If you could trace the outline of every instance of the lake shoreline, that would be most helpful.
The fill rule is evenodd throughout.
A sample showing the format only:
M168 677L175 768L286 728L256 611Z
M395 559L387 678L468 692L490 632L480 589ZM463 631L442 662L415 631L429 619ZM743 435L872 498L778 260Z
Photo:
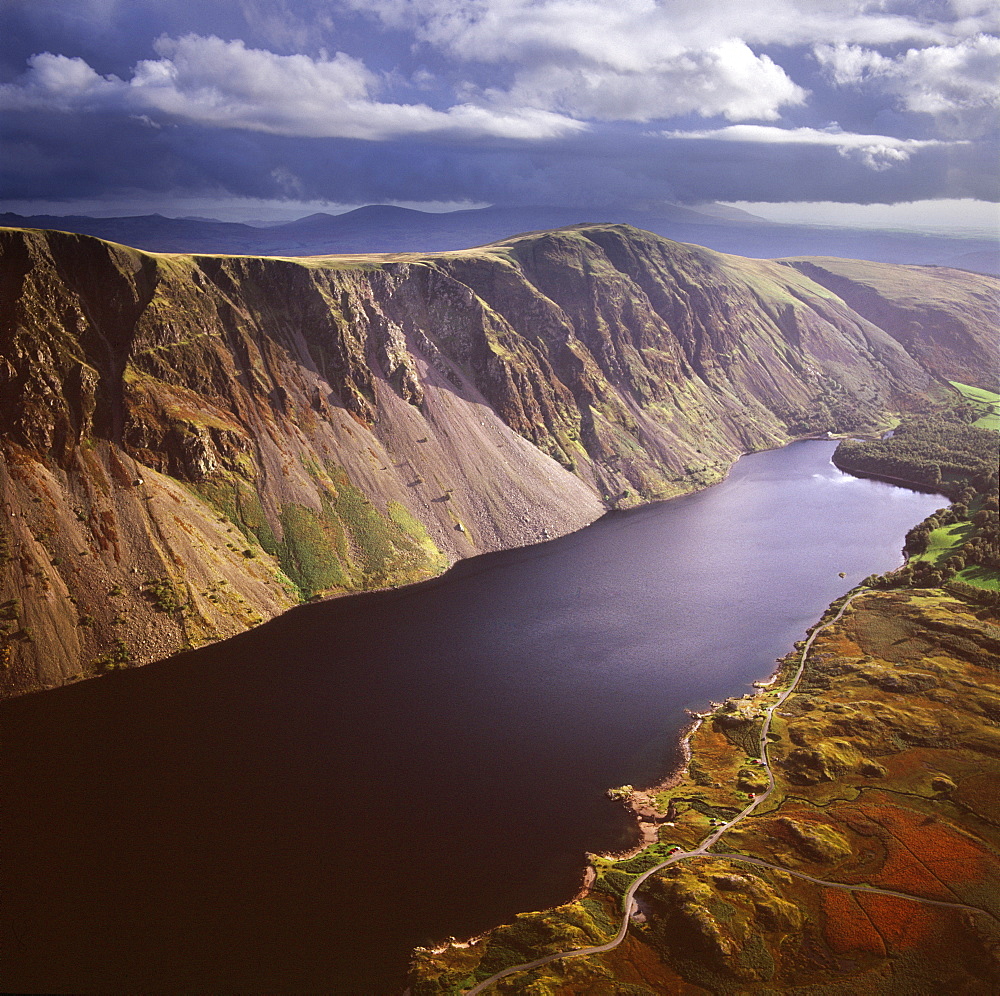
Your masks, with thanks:
M7 858L20 866L10 897L30 939L42 927L85 905L94 923L139 896L149 914L120 925L114 950L86 927L47 947L31 945L18 962L38 958L38 991L55 991L47 960L57 952L78 989L122 965L147 988L176 989L169 954L183 944L191 951L202 989L295 985L308 992L333 979L351 991L383 991L380 980L405 969L413 950L451 936L471 938L523 910L551 908L579 890L588 852L612 852L636 843L635 817L604 798L608 785L662 785L686 767L677 746L710 703L761 680L821 610L850 583L896 561L900 536L935 500L850 478L829 465L834 441L801 440L796 445L745 456L719 487L615 516L556 541L460 562L448 574L414 585L308 605L240 636L157 665L128 669L6 707L19 802ZM340 861L370 841L372 815L390 804L406 821L366 862ZM41 841L32 827L75 827L73 839ZM196 929L188 910L218 911L211 933ZM365 917L354 912L359 889L368 896ZM844 544L844 522L865 520ZM252 879L256 900L247 906L242 891Z
M782 658L777 659L777 666L768 680L754 682L756 691L739 699L729 699L721 703L713 702L708 712L692 713L692 722L680 737L683 759L680 765L662 780L647 788L633 790L630 785L614 790L617 794L627 789L631 789L629 797L623 800L626 808L635 818L640 837L635 847L622 851L590 856L600 859L603 865L620 863L639 856L650 850L653 861L660 861L664 854L662 844L658 852L651 850L661 843L659 827L674 827L674 800L671 799L668 807L658 805L654 797L657 793L666 792L686 781L689 795L693 786L708 784L702 780L703 770L695 777L690 770L695 756L692 740L705 726L708 721L715 720L714 726L716 734L734 724L717 722L722 718L733 719L734 715L745 718L740 721L748 722L755 716L761 713L762 705L773 696L772 686L782 678L782 671L786 672L796 664L796 655L802 653L801 668L796 677L806 668L806 675L815 683L815 674L831 674L836 677L841 677L845 674L850 675L860 669L855 666L845 666L839 669L837 663L831 667L825 663L821 663L819 659L825 658L836 657L847 652L841 648L844 638L844 631L852 632L853 639L870 653L878 653L884 660L873 666L877 668L893 668L898 663L891 649L885 649L885 640L890 638L880 637L881 643L876 641L873 646L864 645L856 634L870 631L865 625L847 620L843 623L838 622L852 597L864 594L866 597L859 602L858 608L851 611L863 615L886 610L879 605L898 601L919 603L923 612L923 604L930 606L932 611L937 609L936 601L943 597L947 606L945 615L959 611L969 612L968 606L963 606L961 601L948 601L954 598L956 593L949 590L911 591L905 588L901 589L877 590L855 586L833 600L824 612L805 632L803 641L796 641L794 648ZM564 909L564 914L569 905L578 906L593 894L599 902L602 898L599 877L600 873L593 862L587 866L583 886L568 904L525 915L544 919L545 913L555 909ZM890 478L885 475L859 473L854 475L862 479L874 480L926 494L930 494L948 499L939 492L925 487L914 487L911 482ZM978 664L987 663L990 655L988 648L996 650L997 642L995 636L989 636L988 626L976 633L982 650L986 650L986 659L977 656L975 649L964 651L972 654L971 660ZM958 779L939 773L930 780L931 791L939 796L948 796L956 787ZM835 636L829 633L824 638L827 644L827 652L816 655L818 659L814 661L812 656L807 660L803 646L808 649L817 634L836 626L838 631ZM880 779L887 777L886 768L874 760L864 760L863 756L859 771L863 777ZM973 901L975 905L964 905L960 903L938 902L939 906L952 906L976 913L995 917L994 913L973 900L966 900L966 903ZM820 844L825 842L826 838L816 838L820 843L813 844L813 838L803 837L804 845L803 854L818 859ZM737 881L743 881L735 876L715 875L718 887L725 890L738 889ZM794 783L810 785L815 782L807 768L801 782L793 772L783 776ZM920 903L920 889L911 888L906 892L887 893ZM919 676L915 681L924 680L924 684L915 683L913 687L904 690L918 692L928 687L936 687L936 680L928 678L919 680ZM887 690L898 691L903 690L896 684L899 680L890 670L884 686ZM794 882L794 878L784 871L781 865L770 864L770 868L780 871L779 880L788 883ZM769 739L775 742L780 757L787 749L780 746L785 737L781 734L769 734ZM721 854L720 858L738 859L745 847L742 840L734 845L738 855ZM710 778L721 777L726 780L726 774L717 767L712 767L710 758L708 773ZM913 790L893 785L891 789L899 794L900 799L905 799ZM946 671L938 662L926 666L932 674L939 675ZM966 926L971 927L970 936L966 943L971 944L975 942L975 915ZM476 944L493 939L489 931L474 939L469 943ZM838 885L838 882L826 882L812 877L811 882L820 887ZM730 738L731 742L727 752L731 754L741 753L741 748ZM637 916L637 923L643 926L646 922L646 912L644 908ZM791 755L786 761L786 765L798 754L805 757L806 752L801 749L791 751ZM793 717L801 714L801 705L796 712L786 711L776 716ZM956 892L953 885L947 884L948 896L962 896L962 892ZM969 624L986 618L983 610L976 613L975 619L968 619ZM905 661L911 667L917 667L924 663L918 658ZM934 889L930 887L926 902L936 903ZM806 742L801 737L791 736L791 743L801 745ZM775 834L773 829L752 830L752 832L766 834ZM749 857L746 861L755 862L769 866L758 857ZM944 632L948 632L955 624L946 621L943 626ZM898 567L885 573L886 579L899 572ZM838 468L846 473L853 473L850 468L834 463ZM879 678L866 677L866 680L879 686ZM819 678L819 688L830 688L829 683L823 685L824 678ZM861 658L862 663L871 662L874 658L869 655ZM782 822L787 826L798 826L785 817ZM844 706L834 706L832 711L844 713ZM864 876L865 881L877 881L870 873ZM787 722L779 722L776 717L775 725L780 728L786 726ZM604 883L603 900L607 901L607 883ZM715 789L723 789L723 784L717 781L713 783ZM844 742L835 740L833 744L843 747L847 746ZM768 794L775 789L775 783L772 779ZM865 885L856 888L872 890L873 886ZM704 930L704 924L698 920L698 930ZM933 822L934 817L928 817L923 823ZM948 697L941 700L950 704L953 700ZM943 752L947 752L948 744L942 744ZM784 803L782 799L775 808L780 809ZM797 830L794 832L807 834L809 830ZM496 927L496 931L503 932L506 927ZM963 679L961 684L968 685L972 683ZM848 885L839 887L850 889L856 886ZM807 690L798 693L806 698ZM835 616L832 612L839 607L840 611ZM835 648L835 653L828 652L831 646ZM928 631L922 629L918 631L926 635ZM973 629L969 629L967 635L972 636ZM971 972L976 975L978 970L974 967ZM704 858L711 859L713 855L707 854ZM884 950L889 954L889 948L883 945ZM935 618L935 624L939 626L940 620ZM752 791L748 798L755 798ZM889 777L897 777L891 771ZM573 949L568 947L567 953L571 953ZM641 870L641 866L635 866L636 870ZM838 689L839 694L843 696L843 691ZM890 880L889 885L893 886L894 882ZM597 943L590 939L589 944ZM581 947L581 942L577 942L577 946ZM599 947L595 951L605 950ZM666 851L667 856L673 852ZM672 850L683 850L679 847ZM903 567L906 562L904 555ZM996 616L995 608L992 615ZM912 673L906 676L912 678ZM981 748L988 752L988 748ZM829 860L829 856L822 859ZM598 888L595 892L595 883Z
M422 996L422 969L434 965L443 980L470 978L494 945L521 930L541 945L563 938L566 952L602 943L587 912L598 906L612 922L621 922L620 885L611 878L634 877L679 850L678 862L648 891L619 954L601 955L601 979L628 982L637 953L645 948L643 982L670 992L692 981L686 950L706 934L720 942L700 955L715 974L753 988L770 982L771 962L757 963L752 976L733 941L760 935L775 960L787 948L792 980L851 983L864 992L872 975L899 991L914 965L897 974L899 961L913 960L936 983L964 971L974 992L996 975L995 934L988 926L996 919L997 836L995 823L981 818L992 806L983 792L996 768L995 735L973 702L933 694L936 687L963 688L972 667L992 696L1000 692L994 666L999 616L989 615L939 589L861 589L846 613L850 592L834 601L809 632L819 637L803 667L794 696L775 713L769 738L774 795L754 818L728 832L727 846L703 855L693 850L715 824L689 805L703 781L688 776L678 797L683 813L646 860L605 859L594 891L558 908L557 918L538 910L476 939L483 948L460 961L443 950L436 962L418 958L410 975L414 995ZM728 813L729 799L745 807L746 793L733 793L731 782L741 767L742 740L731 724L699 724L695 756L714 755L722 781L704 790L716 816ZM912 649L903 662L895 660L894 634L878 622L901 614L922 635L943 640L932 664ZM898 862L892 851L870 851L877 825L881 841L910 840L909 834L934 826L934 841L920 844L921 859L938 873ZM841 964L814 950L818 942L842 953L867 942L858 932L862 922L885 939L874 960ZM538 982L571 986L590 976L578 973L584 960L554 960ZM848 745L823 719L842 722L856 710L865 718L891 704L897 708L880 724L865 719ZM913 724L912 711L929 727L940 721L943 736L900 736ZM797 673L799 646L777 670L786 679ZM913 936L892 930L899 917L922 926ZM671 917L669 934L650 927L649 915ZM963 649L948 647L948 634L958 628L966 638ZM937 948L934 969L919 961L926 946ZM823 759L819 778L806 761L810 755ZM702 718L733 716L724 704ZM963 864L948 856L954 847L969 855ZM902 662L910 687L897 687ZM465 992L469 983L461 983L445 992ZM982 731L970 737L964 732L971 723Z
M681 490L666 497L645 498L635 494L635 504L608 507L597 517L565 532L554 532L528 543L480 552L454 561L438 573L428 573L425 577L379 587L322 592L285 607L274 615L249 625L242 631L209 638L170 649L165 647L148 659L133 663L128 667L135 669L153 664L160 665L175 658L181 659L190 654L244 635L290 615L308 606L338 602L359 597L383 595L413 590L448 578L456 568L496 554L530 550L559 539L574 535L606 519L639 511L705 492L725 482L738 462L746 456L779 450L798 442L814 440L822 442L857 434L845 433L832 437L827 434L811 433L790 437L784 442L738 453L716 480L706 484L695 483L692 476L685 478ZM100 673L83 671L66 677L61 684L25 688L0 697L0 702L51 692L102 677Z
M728 702L747 702L750 708L765 700L799 648L794 645L784 657L776 659L774 668L768 677L754 682L755 691L736 700L731 699L711 703L705 712L688 712L691 720L678 731L676 744L682 755L677 765L661 778L644 787L632 789L630 796L622 801L624 808L634 820L638 838L632 846L619 850L589 855L581 874L580 884L571 897L546 909L551 910L589 897L597 877L593 858L609 861L620 861L639 856L658 842L658 826L670 825L666 813L658 812L654 798L656 794L671 790L690 777L689 767L694 757L692 741L704 724L720 716ZM648 502L631 508L610 510L594 522L619 514L623 515L706 491L727 480L736 464L744 457L783 449L795 443L815 441L832 442L845 438L858 437L857 433L847 433L832 438L829 434L799 436L780 446L744 453L731 464L726 473L719 481L685 494ZM854 471L835 462L831 456L831 463L837 470L860 479L875 481L923 494L933 494L948 500L938 492L900 479L891 479L886 476ZM430 950L443 954L450 947L467 949L480 943L490 935L490 929L465 939L445 941ZM803 642L833 608L856 589L850 588L835 598L802 635ZM902 557L903 563L889 571L897 570L906 563Z

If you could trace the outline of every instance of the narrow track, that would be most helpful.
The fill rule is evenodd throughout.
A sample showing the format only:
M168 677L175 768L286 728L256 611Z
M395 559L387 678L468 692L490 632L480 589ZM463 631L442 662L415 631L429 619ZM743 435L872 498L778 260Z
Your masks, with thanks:
M775 788L775 781L768 754L770 727L774 713L793 693L803 674L808 655L818 635L839 621L853 600L869 590L863 588L851 594L830 621L814 629L801 650L798 668L789 686L767 710L760 737L760 754L768 779L768 788L730 821L715 830L693 851L676 852L637 877L624 895L622 921L616 936L603 944L550 954L531 961L504 969L466 991L465 996L475 996L502 979L521 972L532 970L558 960L604 953L618 946L627 934L630 918L635 907L635 892L650 876L671 865L686 859L708 857L739 861L785 872L822 886L895 897L927 904L992 915L988 911L969 905L929 899L867 885L853 885L819 879L747 855L714 853L708 851L723 835L748 816L771 796Z
M899 891L885 889L865 884L852 884L820 879L795 870L754 857L735 853L725 853L713 852L710 857L732 860L779 871L818 885L854 892L883 895L941 907L958 909L993 916L990 912L981 908L958 902L939 900L916 896Z

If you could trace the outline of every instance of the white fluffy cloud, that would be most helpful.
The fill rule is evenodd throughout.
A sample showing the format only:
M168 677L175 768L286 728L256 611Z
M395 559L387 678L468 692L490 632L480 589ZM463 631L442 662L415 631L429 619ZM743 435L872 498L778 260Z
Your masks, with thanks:
M544 59L527 60L508 88L464 85L464 99L441 111L421 103L392 103L375 100L382 82L363 62L340 51L332 56L282 55L214 37L159 38L154 47L159 58L140 61L127 81L113 75L101 76L85 60L46 53L32 56L27 72L17 82L0 87L0 108L48 110L120 110L151 121L176 120L295 136L381 139L400 135L438 132L531 139L555 137L585 128L583 121L650 121L691 113L740 120L777 120L783 107L804 103L806 95L769 56L755 54L744 42L728 38L703 49L671 45L624 44L588 51L582 33L574 41L579 57L554 64Z
M986 0L944 0L932 8L920 0L623 0L339 0L340 8L352 8L412 37L416 51L429 49L452 65L439 84L453 89L430 103L379 100L389 78L398 83L404 76L373 74L362 59L343 53L283 54L212 36L161 37L154 45L158 57L137 62L129 79L100 75L84 60L45 52L32 57L27 74L0 89L0 108L123 111L158 124L168 119L287 135L373 139L429 133L521 139L553 138L584 129L587 121L650 122L691 114L737 121L779 121L788 109L805 105L810 93L783 68L783 47L811 47L833 85L883 90L904 110L934 113L954 133L983 131L988 111L996 108L995 72L1000 40L983 32L1000 22L1000 5ZM289 14L287 0L242 0L248 23L286 49L302 43L312 24L323 38L333 30L330 6L310 8L312 20ZM415 85L434 90L435 77L422 67L410 76ZM118 0L91 0L108 8Z
M463 102L441 112L426 105L380 102L374 99L380 80L359 61L341 52L316 59L303 55L282 55L246 47L243 42L191 35L177 39L161 38L154 47L160 59L139 61L127 82L114 75L101 76L82 59L44 53L31 57L28 70L17 82L0 86L0 110L119 111L153 122L172 120L300 137L341 137L374 140L406 135L436 133L526 139L547 138L582 129L580 123L542 109L492 109Z
M943 141L989 136L997 112L998 0L218 0L193 8L176 0L0 0L13 27L0 64L0 107L20 112L4 118L11 137L0 160L0 179L26 196L140 181L161 188L192 181L254 197L272 191L293 198L516 200L521 203L643 203L667 197L836 198L993 197L997 192L991 140ZM198 135L170 128L185 123L199 126ZM342 146L316 139L365 140Z
M894 57L887 57L874 50L854 45L818 45L815 50L816 57L837 85L874 86L893 94L906 110L934 115L950 133L979 134L997 126L1000 107L1000 87L996 84L1000 73L1000 38L981 34L955 44L912 48Z
M82 59L42 53L31 58L28 71L19 82L0 86L0 109L21 110L46 110L67 111L98 108L112 101L123 85L117 77L101 77Z
M944 84L952 71L962 78L971 71L972 53L984 49L984 32L1000 29L1000 6L992 0L956 0L933 7L924 0L754 0L540 0L340 0L344 4L366 14L461 63L508 66L512 81L508 87L473 92L486 95L496 106L533 106L592 120L652 120L680 114L720 115L734 121L778 119L786 108L803 104L808 94L781 66L759 50L763 46L813 46L835 80L843 84L883 75L894 61L878 51L881 46L911 46L897 74L907 110L920 110L953 98L965 83Z
M939 140L900 139L888 136L858 134L842 131L834 127L823 129L805 127L793 128L753 125L733 125L725 128L687 131L669 131L661 133L664 137L676 139L691 139L772 145L776 144L826 146L835 148L841 156L859 161L872 170L880 172L908 161L916 150L932 147L965 143L944 142Z
M511 85L474 91L492 107L532 106L591 120L651 121L689 113L739 120L776 120L784 107L802 105L808 93L767 55L755 53L746 42L768 18L766 13L746 13L751 5L727 3L722 10L688 0L673 0L668 4L644 0L468 0L344 0L353 7L377 17L390 27L411 32L417 40L465 64L481 63L514 67ZM765 0L770 7L788 7L786 0ZM777 18L792 25L794 18Z
M954 17L937 19L929 15L927 0L905 0L891 4L864 0L668 0L483 0L341 0L344 5L374 16L393 28L413 32L418 39L465 60L521 62L546 53L569 53L594 62L635 70L653 62L661 51L707 50L727 39L739 38L753 45L810 45L821 41L878 45L907 43L933 44L1000 26L1000 19L994 3L976 0L955 0Z
M777 120L781 107L803 103L807 92L792 82L783 70L766 56L756 56L745 43L731 39L706 50L688 50L660 55L643 68L574 66L534 68L520 73L508 92L486 91L493 105L543 107L578 118L648 122L693 113L705 116L723 116L730 120Z

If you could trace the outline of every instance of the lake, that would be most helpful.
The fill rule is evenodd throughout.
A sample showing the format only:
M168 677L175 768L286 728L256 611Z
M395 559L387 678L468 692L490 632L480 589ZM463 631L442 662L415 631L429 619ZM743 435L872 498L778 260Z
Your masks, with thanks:
M625 513L612 513L585 530L535 547L479 557L419 586L303 606L250 633L167 661L6 703L0 712L4 728L4 989L22 991L399 993L410 947L482 931L520 912L566 901L578 886L587 851L622 850L636 838L633 822L603 794L620 783L651 784L675 768L685 711L750 690L837 597L870 573L898 566L904 533L946 499L842 474L830 462L835 442L807 441L740 459L726 481L701 493Z

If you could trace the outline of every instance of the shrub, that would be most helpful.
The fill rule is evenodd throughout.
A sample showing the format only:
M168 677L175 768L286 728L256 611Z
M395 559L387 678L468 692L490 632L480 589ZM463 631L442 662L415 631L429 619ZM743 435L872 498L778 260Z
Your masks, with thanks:
M94 665L103 673L116 669L129 667L133 660L132 654L124 639L117 638L110 651L94 661Z
M144 582L145 594L153 603L158 610L170 614L174 613L180 610L182 602L178 592L169 578L165 577L156 579L150 579Z

